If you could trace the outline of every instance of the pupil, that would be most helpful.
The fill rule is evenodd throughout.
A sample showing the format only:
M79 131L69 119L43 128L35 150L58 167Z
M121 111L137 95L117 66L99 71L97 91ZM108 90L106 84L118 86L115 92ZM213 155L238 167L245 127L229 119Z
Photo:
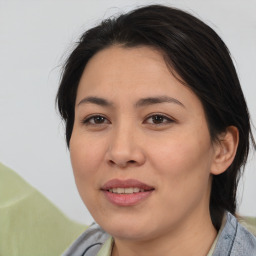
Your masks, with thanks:
M96 124L100 124L100 123L104 122L104 118L100 116L96 116L95 118L94 116L94 121Z
M156 123L162 123L163 121L163 117L161 116L154 116L153 118L153 122Z

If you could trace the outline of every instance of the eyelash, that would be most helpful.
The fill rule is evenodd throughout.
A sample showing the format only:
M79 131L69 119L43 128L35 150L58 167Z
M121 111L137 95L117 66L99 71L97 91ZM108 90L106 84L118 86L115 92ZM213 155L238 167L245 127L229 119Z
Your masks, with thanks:
M98 114L90 116L82 120L82 124L96 126L105 124L106 119L107 120L109 124L110 122L106 117L102 115ZM151 118L161 118L159 119L163 122L157 123L153 123L153 120L152 123L148 123L151 125L155 125L158 126L173 123L174 121L175 120L162 114L157 114L157 113L155 114L151 114L144 119L146 120L142 122L144 123ZM104 121L101 123L95 123L95 118L102 118L100 119ZM90 123L91 120L94 120L94 123ZM164 120L166 121L163 121Z
M167 115L159 114L155 113L157 114L151 114L144 120L147 120L151 118L152 120L152 118L156 118L156 117L161 119L164 122L158 123L150 123L150 125L155 125L159 126L160 125L164 125L169 124L174 122L174 119L171 118L166 116Z
M100 124L95 123L95 118L100 118L104 119L104 121L108 119L104 116L99 114L95 114L97 115L94 115L87 117L86 118L82 120L82 123L86 125L101 125L105 123L98 123ZM91 119L92 121L94 118L94 123L90 123Z

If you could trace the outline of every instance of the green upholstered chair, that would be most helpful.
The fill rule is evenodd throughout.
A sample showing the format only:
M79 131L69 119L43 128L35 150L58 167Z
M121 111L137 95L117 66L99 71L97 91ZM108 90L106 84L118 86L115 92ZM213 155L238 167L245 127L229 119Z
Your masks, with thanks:
M61 254L86 228L85 226L74 222L69 219L46 198L42 194L32 187L13 171L0 163L0 256L56 256Z
M241 217L241 219L239 219L239 222L244 226L252 233L256 236L256 217L248 217L244 216L246 217Z

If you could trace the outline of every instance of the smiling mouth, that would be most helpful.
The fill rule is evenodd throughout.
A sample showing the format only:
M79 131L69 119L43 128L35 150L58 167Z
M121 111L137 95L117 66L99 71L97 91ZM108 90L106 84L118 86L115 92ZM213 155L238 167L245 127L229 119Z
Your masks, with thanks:
M115 205L123 207L124 206L132 206L137 205L144 201L152 195L152 193L155 189L155 188L151 186L137 180L131 179L125 180L113 179L104 184L101 190L104 194L106 199L111 203Z
M132 187L128 188L114 188L108 189L109 192L117 194L130 194L143 192L147 191L145 189L136 187Z
M105 183L101 188L101 190L106 191L113 193L122 194L129 194L143 192L153 190L155 188L142 182L138 180L132 179L122 180L116 179L112 179Z

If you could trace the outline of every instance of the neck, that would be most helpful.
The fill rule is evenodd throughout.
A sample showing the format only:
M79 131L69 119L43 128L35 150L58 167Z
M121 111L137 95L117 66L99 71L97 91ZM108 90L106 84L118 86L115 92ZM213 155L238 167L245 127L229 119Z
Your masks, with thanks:
M202 217L206 215L199 214L198 212L194 214L190 214L187 220L182 223L178 225L178 227L159 237L155 237L149 240L134 241L115 238L115 241L112 253L112 256L143 256L160 255L165 256L169 256L173 255L178 256L188 255L193 256L205 256L209 251L217 235L217 232L214 227L211 221L210 214L208 214L206 218Z

